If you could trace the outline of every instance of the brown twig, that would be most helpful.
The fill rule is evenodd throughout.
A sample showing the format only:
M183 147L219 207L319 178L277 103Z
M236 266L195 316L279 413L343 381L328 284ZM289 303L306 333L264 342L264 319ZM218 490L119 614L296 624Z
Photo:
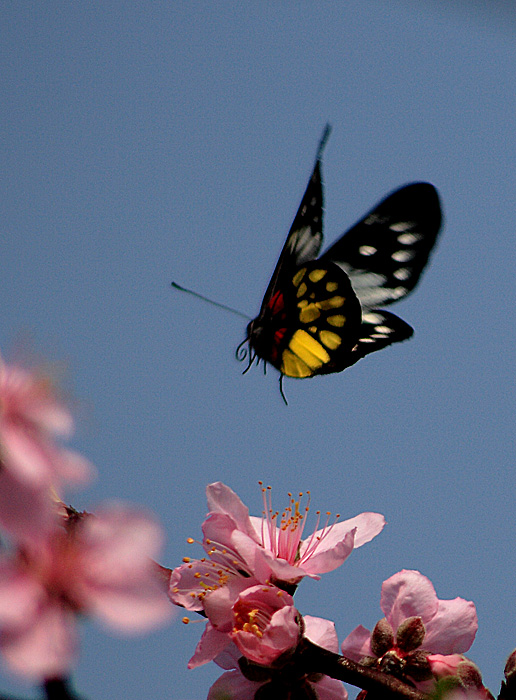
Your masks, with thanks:
M355 662L345 657L322 648L314 644L305 638L301 652L302 659L307 669L324 674L331 677L351 684L370 692L371 694L384 700L427 700L428 696L394 677Z

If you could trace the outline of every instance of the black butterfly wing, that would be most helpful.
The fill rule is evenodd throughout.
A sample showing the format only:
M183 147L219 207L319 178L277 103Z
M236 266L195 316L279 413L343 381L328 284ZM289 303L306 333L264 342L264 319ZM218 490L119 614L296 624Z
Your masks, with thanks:
M409 339L414 334L411 326L395 315L389 312L380 310L366 312L362 316L362 321L356 344L350 352L342 355L321 368L320 373L326 373L339 372L354 364L359 360L371 353L382 349L394 343Z
M264 296L260 313L260 316L270 304L271 299L281 286L283 281L291 279L296 269L301 265L317 257L322 243L323 198L320 159L318 158L299 207L280 255L275 269Z
M364 310L390 304L405 296L414 289L427 262L438 235L442 219L440 203L436 189L429 183L419 182L407 185L394 192L382 201L361 220L347 232L321 256L320 261L331 261L337 263L349 276L354 290Z
M348 276L335 264L321 265L316 261L310 261L298 268L291 279L285 282L281 292L274 294L275 307L264 320L263 324L253 338L253 344L259 355L274 366L284 375L295 378L304 378L338 369L326 369L330 366L340 366L355 346L361 330L361 311L359 302L352 289Z

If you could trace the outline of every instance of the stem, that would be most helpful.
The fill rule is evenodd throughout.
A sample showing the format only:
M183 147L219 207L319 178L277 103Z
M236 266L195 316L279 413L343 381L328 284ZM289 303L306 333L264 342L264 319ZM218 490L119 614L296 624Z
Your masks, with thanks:
M370 692L383 700L427 700L428 696L394 677L355 662L345 657L322 648L314 644L305 638L303 642L303 648L301 652L303 662L308 669L351 684Z
M49 679L45 681L43 687L47 700L79 700L70 687L67 679L59 678L55 678L53 679Z

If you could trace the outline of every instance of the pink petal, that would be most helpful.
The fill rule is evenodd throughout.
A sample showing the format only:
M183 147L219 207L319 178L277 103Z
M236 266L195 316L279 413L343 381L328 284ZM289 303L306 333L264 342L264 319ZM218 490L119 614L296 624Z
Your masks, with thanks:
M121 582L128 576L133 578L140 572L147 572L151 566L151 559L158 558L163 542L163 535L160 527L147 515L129 506L115 502L100 508L96 514L85 519L77 544L81 550L83 567L90 579L95 582Z
M335 628L335 623L326 619L305 615L303 618L305 626L304 636L314 643L323 648L338 654L338 637Z
M330 549L326 540L323 546L317 547L315 554L311 555L304 560L299 568L301 572L316 574L326 573L337 568L346 560L353 550L355 531L353 530L345 535L343 539L334 543Z
M254 529L251 524L249 517L249 510L234 491L221 482L216 482L209 485L206 490L209 511L223 513L230 515L233 519L238 529L251 536L254 536Z
M365 512L339 524L345 526L350 530L356 528L354 548L358 548L370 541L382 531L386 523L384 516L374 512Z
M3 632L0 638L0 647L9 666L16 672L32 679L41 681L46 678L61 677L68 674L77 657L78 647L73 614L66 609L59 606L50 604L41 608L36 618L32 619L26 627Z
M439 603L433 586L429 579L416 570L402 570L385 581L382 586L381 601L381 608L395 632L401 622L411 616L420 616L425 624L436 614Z
M247 680L238 670L227 672L220 676L211 687L209 691L207 700L254 700L257 690L264 684Z
M192 669L211 661L223 651L231 642L229 635L221 632L213 628L211 624L207 622L204 632L199 642L193 655L188 663L188 668Z
M42 602L46 597L46 593L40 584L24 572L13 562L2 556L0 560L0 623L3 628L25 626L30 619L35 616Z
M16 479L8 470L0 468L0 524L12 535L19 539L26 540L38 539L45 536L53 526L55 511L48 488L33 488Z
M432 674L437 678L439 678L451 675L456 675L459 664L464 660L464 656L460 654L445 655L439 654L430 654L428 657Z
M77 483L87 482L95 472L88 461L77 453L61 448L46 437L25 427L10 424L2 428L0 436L2 447L4 465L21 481L33 488L41 488L56 484L62 479Z
M353 630L343 641L341 647L341 651L343 655L355 661L359 662L365 656L373 656L370 644L371 632L361 625Z
M440 600L437 614L426 624L426 635L422 646L427 651L446 655L465 652L472 646L478 627L476 609L474 603L460 598L452 600Z
M321 679L313 684L318 700L347 700L348 694L342 682L327 676L322 676Z
M175 604L188 610L199 611L203 610L203 604L202 600L206 593L206 589L202 584L206 576L213 576L216 572L216 566L212 565L210 561L202 562L198 560L194 560L188 563L174 569L170 578L169 593L170 600Z
M173 613L173 609L162 586L155 577L147 580L140 579L133 581L127 581L125 585L120 584L118 588L106 586L95 589L94 586L89 586L87 592L83 594L83 603L90 614L98 615L109 627L128 633L144 632L167 623Z
M83 522L76 541L81 567L75 583L76 593L85 607L102 618L109 625L125 631L133 631L147 629L168 620L172 611L157 566L150 557L156 557L159 553L162 541L161 529L149 517L122 504L113 504L98 511L97 516L88 516Z
M28 431L26 427L13 424L7 424L2 427L0 436L2 451L2 460L6 468L10 470L23 483L34 488L40 488L51 485L54 471L49 452L49 440L34 435L34 431Z
M204 609L207 616L212 625L225 633L229 633L233 625L233 606L240 593L249 588L256 586L258 582L252 578L236 577L230 580L227 584L208 594L204 601Z
M256 663L267 666L274 662L285 652L295 647L299 639L299 629L288 610L282 610L276 612L266 633L262 638L258 638L255 633L241 631L231 636L237 646L247 658Z
M239 667L238 660L242 657L242 653L233 642L227 646L214 660L215 663L225 670L237 669L238 671Z
M283 559L278 558L271 552L256 546L255 548L246 552L247 565L257 579L262 582L273 580L297 583L305 574L304 570L296 566L293 566ZM253 557L249 556L250 551L252 551ZM235 540L237 536L235 533Z
M385 524L385 520L382 515L375 513L362 513L355 517L344 521L338 521L331 526L317 531L312 535L301 543L299 552L301 559L308 548L313 547L314 542L318 540L317 548L317 552L324 552L332 549L340 542L345 539L348 534L355 531L355 547L361 546L375 537L383 528Z

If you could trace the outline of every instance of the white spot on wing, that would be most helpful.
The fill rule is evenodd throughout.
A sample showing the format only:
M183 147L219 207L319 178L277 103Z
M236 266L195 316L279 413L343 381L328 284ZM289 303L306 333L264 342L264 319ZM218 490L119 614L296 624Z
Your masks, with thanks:
M390 230L394 231L395 232L404 232L411 228L414 225L413 222L398 222L389 226Z
M401 251L397 251L391 255L392 259L398 262L406 262L413 258L414 256L414 252L410 250L399 250Z
M372 255L378 251L375 247L368 245L364 245L359 247L359 252L361 255L368 256Z
M363 321L366 323L374 325L382 323L384 321L384 317L382 314L371 312L370 312L363 315Z
M411 233L405 233L397 237L398 242L403 245L411 245L417 242L422 236L417 234Z
M400 268L393 273L393 276L400 281L402 281L407 280L410 276L410 270L407 268Z

